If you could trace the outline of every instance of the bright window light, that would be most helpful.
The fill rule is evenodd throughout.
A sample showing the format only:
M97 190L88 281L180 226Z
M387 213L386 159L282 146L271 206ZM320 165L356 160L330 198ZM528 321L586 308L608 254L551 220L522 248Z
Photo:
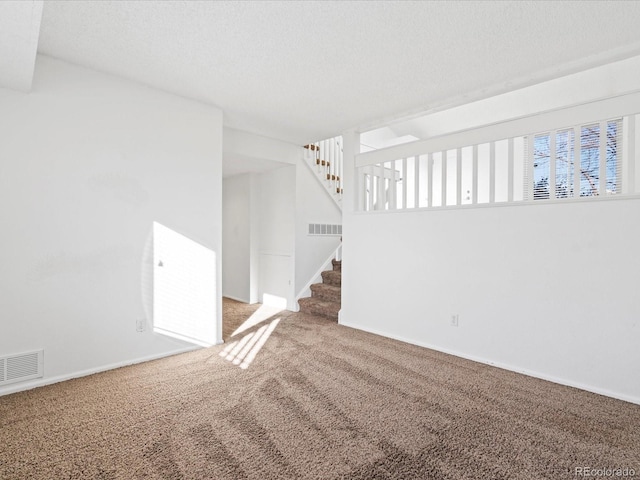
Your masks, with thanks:
M234 331L231 336L234 336L257 325L262 322L277 314L283 310L282 308L262 304L257 310Z
M269 323L262 326L255 331L247 334L239 340L229 343L219 354L221 357L242 369L247 369L266 342L277 326L281 319L277 318Z
M287 306L287 299L283 297L278 296L266 293L264 293L262 301L263 305L279 308L281 310L285 310Z
M154 221L153 228L153 321L154 332L203 346L210 346L217 343L216 252Z

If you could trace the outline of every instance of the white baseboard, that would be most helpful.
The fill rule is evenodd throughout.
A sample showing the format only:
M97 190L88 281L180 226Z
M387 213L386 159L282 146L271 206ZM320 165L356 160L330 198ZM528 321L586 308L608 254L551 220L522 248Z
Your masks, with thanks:
M6 395L19 392L68 380L82 377L122 367L159 359L200 349L203 348L198 346L192 346L164 353L124 361L80 371L48 378L43 378L18 384L13 384L6 388L0 389L0 396Z
M405 338L401 336L388 334L388 333L365 327L356 323L340 321L340 325L352 328L406 343L426 348L495 367L562 385L567 386L636 404L640 405L640 398L577 382L532 370L525 369L500 362L496 362L488 359L440 347L436 345Z
M251 302L246 299L241 298L229 295L223 294L222 297L237 301L243 303L245 303L250 304Z

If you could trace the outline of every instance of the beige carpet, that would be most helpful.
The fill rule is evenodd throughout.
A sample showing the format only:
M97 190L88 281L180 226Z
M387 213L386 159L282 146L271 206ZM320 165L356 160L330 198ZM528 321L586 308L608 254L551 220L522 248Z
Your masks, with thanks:
M227 342L237 328L242 326L256 311L260 309L261 304L247 304L227 298L223 298L223 341Z
M640 477L640 406L545 382L340 326L322 318L287 313L269 319L229 339L225 345L121 369L0 398L0 479L442 479L576 479L576 467L605 468L632 468ZM259 307L225 302L226 336Z

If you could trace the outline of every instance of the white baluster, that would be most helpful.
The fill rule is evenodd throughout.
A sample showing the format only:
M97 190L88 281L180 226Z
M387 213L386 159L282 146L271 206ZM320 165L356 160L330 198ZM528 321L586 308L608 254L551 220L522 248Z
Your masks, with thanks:
M448 155L446 150L441 151L441 201L440 206L447 206L447 178L448 174L447 169L447 165Z
M489 203L495 203L495 188L496 164L495 141L490 142L489 163Z
M333 183L333 175L335 159L335 143L333 138L332 137L329 141L330 148L329 155L330 158L329 163L329 168L328 172L329 176L329 188L332 189Z
M549 199L555 199L557 195L556 192L556 168L557 170L556 161L556 147L557 131L553 131L550 133L549 146Z
M600 159L599 174L599 195L604 197L607 193L607 164L606 166L607 158L607 127L608 125L606 121L602 121L604 122L600 122L599 129L599 147L600 145L599 154Z
M316 165L318 174L321 174L321 170L322 170L321 166L322 152L322 142L320 141L318 142L317 143L317 152L316 150L317 158Z
M478 145L473 145L472 154L472 204L478 204Z
M625 162L627 162L626 189L626 193L631 194L636 193L635 177L636 175L636 147L635 143L636 131L636 115L631 115L626 117L627 129L627 135L622 138L626 138L627 146L627 154ZM576 176L579 180L579 170L576 166L575 170L577 171ZM579 142L579 136L575 136L575 142ZM574 192L579 190L578 186L574 188ZM574 197L578 195L574 193Z
M513 202L514 198L514 143L513 138L508 138L508 160L507 169L508 185L508 189L507 202Z
M581 127L579 126L573 128L574 134L574 178L574 182L573 197L580 197L581 185ZM630 178L634 178L631 175Z
M420 166L419 157L417 154L414 158L414 208L420 208L420 187L421 189L420 180Z
M339 179L337 187L339 195L340 194L342 193L343 169L343 159L344 161L343 155L342 142L341 140L339 147L339 156L338 173Z
M461 148L457 148L456 151L456 205L462 205L462 161Z
M427 206L432 208L433 204L433 189L435 185L435 180L433 177L433 157L432 153L428 153L427 160L427 179L429 186L427 190L428 197L427 198Z

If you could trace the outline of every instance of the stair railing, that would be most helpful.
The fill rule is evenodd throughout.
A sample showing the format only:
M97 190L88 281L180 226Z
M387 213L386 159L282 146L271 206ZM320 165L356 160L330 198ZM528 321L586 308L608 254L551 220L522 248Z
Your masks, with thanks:
M341 200L343 192L343 142L342 135L317 142L305 145L305 159L315 165L315 169L317 173L330 192L337 200Z

